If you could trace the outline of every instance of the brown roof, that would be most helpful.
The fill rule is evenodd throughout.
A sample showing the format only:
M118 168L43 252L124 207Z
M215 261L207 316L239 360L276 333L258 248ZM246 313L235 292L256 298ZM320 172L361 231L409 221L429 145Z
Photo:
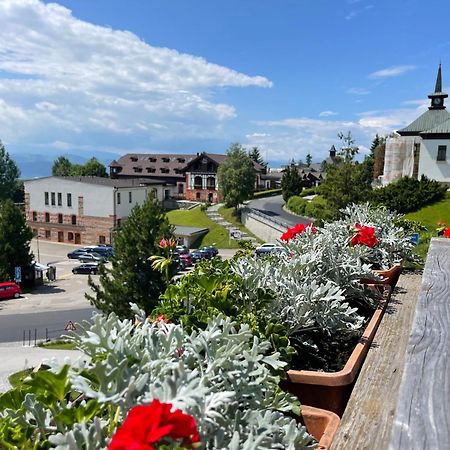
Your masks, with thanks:
M119 173L119 177L134 177L138 176L147 177L179 178L183 176L183 171L188 164L201 157L206 156L219 165L228 157L222 154L205 153L191 154L151 154L147 153L141 154L131 153L123 156L117 161L113 160L109 167L123 167ZM257 163L253 162L256 172L264 171L264 167Z
M162 184L161 181L144 178L122 179L114 179L101 177L91 176L68 176L64 177L53 177L58 178L65 180L98 185L109 186L118 188L131 187L136 187L151 184L153 185L158 184Z

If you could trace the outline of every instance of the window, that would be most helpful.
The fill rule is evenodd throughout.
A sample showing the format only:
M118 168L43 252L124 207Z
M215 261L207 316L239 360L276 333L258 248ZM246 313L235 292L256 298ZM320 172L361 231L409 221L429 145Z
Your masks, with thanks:
M130 158L132 162L137 162L138 160L138 158L134 156L130 156L132 157Z
M38 235L38 230L34 228L33 227L32 232L34 237L37 237Z
M141 173L142 171L142 167L138 166L134 167L133 168L134 172L137 173Z
M72 207L72 195L73 194L69 193L67 195L67 205L68 207Z
M181 163L185 163L185 158L177 158L178 162Z
M73 241L74 237L74 236L73 232L68 232L68 233L67 237L68 241Z
M54 206L55 206L56 203L55 194L53 191L51 194L51 205Z
M117 194L117 204L121 204L121 195L119 191Z
M45 230L45 237L46 239L50 239L51 237L51 230Z
M443 145L440 145L438 146L437 161L446 161L446 152L447 146Z
M104 244L106 243L106 239L105 236L101 235L99 237L99 244Z
M62 193L58 193L57 195L58 201L58 206L62 206Z
M72 225L76 225L77 221L76 215L72 215L71 217L71 221Z
M170 169L168 168L160 168L160 171L163 173L170 173Z
M184 187L182 183L179 183L178 186L178 192L179 194L183 194L184 192Z
M38 212L34 211L32 213L32 219L33 221L37 221L37 213Z
M200 192L197 192L196 195L196 199L199 200L200 200Z
M158 160L154 157L150 157L147 159L151 162L155 162Z
M117 228L120 228L121 224L121 219L117 219Z
M156 169L153 167L147 167L147 169L146 169L148 173L155 173Z
M196 176L194 179L194 189L202 189L203 181L202 177L200 176Z
M58 223L62 224L63 222L63 214L58 214Z
M132 203L132 191L130 191L129 194L129 203Z
M50 222L50 215L49 213L45 213L45 222Z
M170 162L170 158L166 157L162 157L162 161L166 163L169 163Z
M47 192L44 193L45 199L45 205L49 205L49 193Z

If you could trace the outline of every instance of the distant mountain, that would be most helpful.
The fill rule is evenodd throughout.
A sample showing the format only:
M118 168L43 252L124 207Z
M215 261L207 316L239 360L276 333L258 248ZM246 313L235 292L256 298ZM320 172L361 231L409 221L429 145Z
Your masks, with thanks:
M118 158L117 154L104 152L100 153L98 152L88 156L83 156L67 153L57 152L59 153L46 155L31 153L18 153L9 155L14 159L21 172L21 179L27 179L47 176L51 176L52 166L55 159L60 156L63 156L69 159L72 163L79 164L84 164L86 161L95 156L100 162L106 166L108 171L108 166L112 160Z

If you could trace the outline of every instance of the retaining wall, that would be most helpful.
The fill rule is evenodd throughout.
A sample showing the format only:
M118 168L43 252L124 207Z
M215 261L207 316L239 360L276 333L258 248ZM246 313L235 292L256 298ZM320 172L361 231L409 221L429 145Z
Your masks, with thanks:
M241 210L241 221L243 225L259 238L267 242L275 243L280 239L281 234L285 232L287 228L287 224L284 223L271 218L271 217L253 209L246 207Z

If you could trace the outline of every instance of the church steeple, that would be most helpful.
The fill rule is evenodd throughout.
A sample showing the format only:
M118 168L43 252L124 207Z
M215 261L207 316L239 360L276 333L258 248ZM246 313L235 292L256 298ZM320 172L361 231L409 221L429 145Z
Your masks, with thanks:
M445 109L444 103L444 99L448 97L448 95L442 92L442 81L441 64L439 64L435 87L435 92L427 96L431 99L431 105L429 108L430 110L437 109Z

